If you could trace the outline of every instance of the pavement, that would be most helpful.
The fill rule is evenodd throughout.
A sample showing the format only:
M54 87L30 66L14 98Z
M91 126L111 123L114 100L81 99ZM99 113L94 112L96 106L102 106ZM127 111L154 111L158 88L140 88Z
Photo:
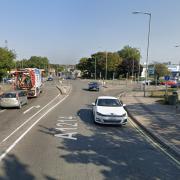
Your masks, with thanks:
M176 106L172 105L164 105L159 103L160 98L145 97L142 91L134 91L126 93L126 96L122 97L123 102L128 105L126 107L130 117L153 138L157 141L170 152L178 158L176 159L180 159L180 103Z

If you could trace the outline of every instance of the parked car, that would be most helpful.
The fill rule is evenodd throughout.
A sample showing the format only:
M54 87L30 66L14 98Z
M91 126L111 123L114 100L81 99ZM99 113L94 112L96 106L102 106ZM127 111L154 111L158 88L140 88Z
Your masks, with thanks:
M122 104L122 102L120 102L118 98L110 96L101 96L96 99L95 103L92 103L93 107L93 111L94 121L95 123L106 124L111 124L124 125L127 123L128 117L126 110L124 108L125 105Z
M171 88L180 88L180 82L175 83L177 84L173 84L172 83Z
M146 80L148 81L145 80L143 81L141 81L139 82L145 85L145 84L148 85L149 85L153 82L150 80Z
M98 82L90 82L88 85L88 90L94 90L99 91L99 87L100 89L99 84Z
M159 80L155 81L154 80L149 84L152 85L160 85L161 82Z
M176 81L170 80L169 81L165 81L160 83L162 85L169 85L170 86L176 84Z
M47 81L53 81L53 78L52 77L48 77Z
M0 106L4 108L13 107L18 107L20 109L22 106L23 105L28 103L27 94L27 92L22 90L18 91L7 92L2 94L0 100Z
M15 79L13 78L4 78L3 81L5 83L11 84L15 82Z

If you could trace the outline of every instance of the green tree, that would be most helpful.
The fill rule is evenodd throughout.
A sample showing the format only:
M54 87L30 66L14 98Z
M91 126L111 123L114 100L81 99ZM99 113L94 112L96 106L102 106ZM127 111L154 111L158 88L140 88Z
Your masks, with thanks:
M15 65L14 59L16 58L16 54L11 50L9 50L6 48L0 48L0 79L6 75L8 71L10 71Z
M124 48L122 50L118 51L119 56L124 60L125 59L129 59L133 60L140 61L141 55L140 56L140 52L137 48L133 48L129 46L124 46Z
M106 63L106 55L107 57L107 78L111 78L113 77L113 73L117 74L116 73L117 69L120 64L121 64L122 60L122 59L118 54L118 53L107 52L107 55L106 52L99 52L97 53L92 55L92 57L94 60L94 62L96 57L96 63L97 69L96 67L97 75L98 79L101 72L102 77L105 77Z
M49 61L47 57L35 56L33 56L28 60L27 65L29 68L33 68L46 69L48 67Z
M157 78L158 81L159 79L159 78L163 76L171 74L170 73L170 72L165 64L159 63L158 63L154 65L155 69L155 74Z
M120 75L124 77L135 76L135 74L138 75L138 74L140 75L143 69L143 65L142 67L139 63L139 61L134 61L133 64L131 59L125 59L121 62L123 63L119 65L117 71L117 73L120 77Z
M141 58L140 52L137 48L133 48L129 46L125 46L122 50L118 51L119 56L123 59L121 64L118 66L117 73L119 75L121 75L125 77L128 75L129 77L130 75L133 76L136 74L141 73L143 68L142 67L139 63L140 62L140 58Z

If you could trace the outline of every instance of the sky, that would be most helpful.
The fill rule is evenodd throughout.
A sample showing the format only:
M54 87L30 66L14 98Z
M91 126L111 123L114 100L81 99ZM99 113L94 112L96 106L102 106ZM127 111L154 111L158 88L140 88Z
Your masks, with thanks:
M166 62L179 63L180 59L180 47L174 47L180 44L180 0L31 0L27 1L23 0L0 0L0 47L7 47L16 51L18 61L24 58L28 59L32 56L47 56L51 63L62 64L75 64L79 62L80 58L85 57L89 57L94 53L101 51L117 52L127 45L137 48L141 51L141 63L144 63L146 60L148 29L149 16L142 14L131 14L134 11L148 12L152 14L149 50L149 57L148 62Z

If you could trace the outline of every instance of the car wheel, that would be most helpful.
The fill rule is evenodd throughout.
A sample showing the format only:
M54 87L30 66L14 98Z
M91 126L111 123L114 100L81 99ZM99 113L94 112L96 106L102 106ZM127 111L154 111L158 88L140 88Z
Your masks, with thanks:
M18 107L18 109L21 109L22 107L21 102Z

